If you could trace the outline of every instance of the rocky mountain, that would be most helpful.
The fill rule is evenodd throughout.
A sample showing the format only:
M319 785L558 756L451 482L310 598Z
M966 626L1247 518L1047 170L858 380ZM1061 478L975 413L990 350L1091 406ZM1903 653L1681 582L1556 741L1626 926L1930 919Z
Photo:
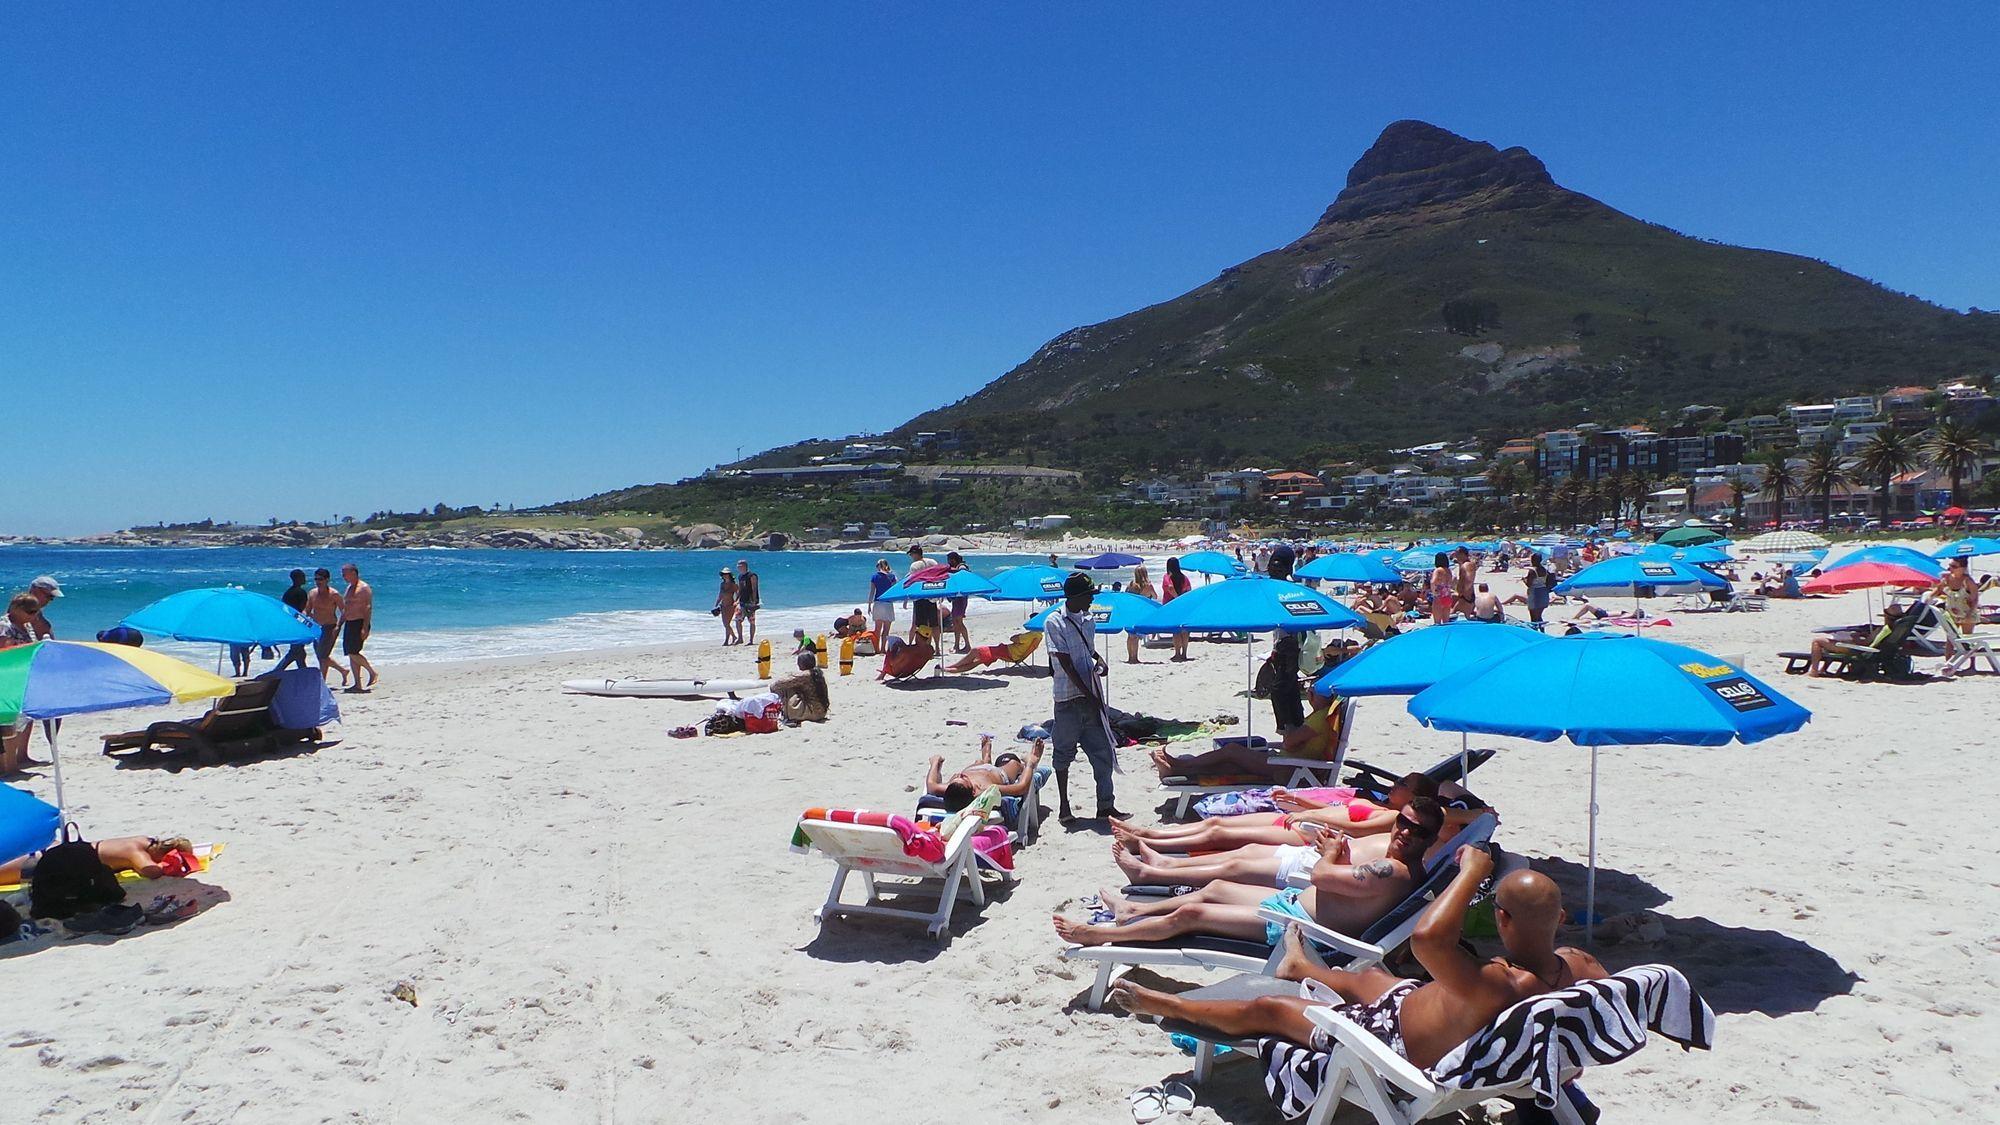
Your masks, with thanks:
M1289 459L1476 434L1498 437L1539 426L1588 419L1669 421L1680 406L1701 403L1744 409L2000 369L2000 315L1951 311L1796 255L1713 244L1634 218L1557 183L1540 160L1522 148L1497 149L1421 121L1391 124L1353 166L1343 190L1303 238L1229 268L1189 293L1115 319L1063 333L981 391L910 421L896 432L962 428L983 457L1134 471Z

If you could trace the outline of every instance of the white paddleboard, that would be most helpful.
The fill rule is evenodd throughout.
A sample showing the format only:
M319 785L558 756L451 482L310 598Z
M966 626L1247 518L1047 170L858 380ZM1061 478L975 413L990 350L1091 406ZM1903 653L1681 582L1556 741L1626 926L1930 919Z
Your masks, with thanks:
M687 679L681 680L659 679L566 680L562 685L564 691L600 696L665 698L715 696L765 689L766 681L755 679Z

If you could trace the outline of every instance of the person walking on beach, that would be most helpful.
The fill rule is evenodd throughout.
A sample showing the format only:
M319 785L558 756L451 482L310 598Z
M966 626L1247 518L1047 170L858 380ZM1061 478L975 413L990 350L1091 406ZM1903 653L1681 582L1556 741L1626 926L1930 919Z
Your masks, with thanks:
M734 574L728 567L720 569L720 583L715 606L712 612L718 616L724 628L723 647L742 643L737 621L737 610L739 590Z
M1191 581L1183 571L1178 557L1168 557L1160 588L1160 599L1163 605L1188 592L1191 588ZM1173 634L1172 654L1169 659L1174 662L1185 662L1190 659L1187 650L1191 634L1184 630Z
M889 591L896 583L891 565L887 559L878 559L870 577L868 606L878 647L892 635L895 618L895 603L879 600L881 595Z
M949 600L951 626L954 642L954 652L961 654L970 651L971 645L965 618L970 599L964 595L956 595ZM958 551L947 552L946 565L952 572L969 569Z
M306 615L321 631L313 646L323 678L330 669L341 673L344 688L350 679L348 669L333 657L333 651L340 634L340 616L341 598L339 592L331 587L329 570L318 567L314 572L313 587L307 592Z
M1095 627L1087 614L1096 588L1089 576L1078 572L1064 581L1064 612L1050 614L1044 625L1044 643L1051 655L1055 711L1053 737L1055 752L1054 762L1059 799L1059 819L1066 823L1075 820L1069 798L1069 770L1080 748L1089 761L1095 780L1097 819L1127 819L1130 815L1116 808L1113 781L1116 760L1100 681L1107 668L1095 649Z
M54 628L45 615L46 608L53 599L63 596L58 582L53 576L44 575L34 578L25 594L35 601L37 608L30 622L35 640L46 640L55 638Z
M295 569L289 573L290 585L279 597L285 605L302 618L306 617L308 594L305 570ZM305 644L294 644L281 661L274 667L273 672L281 672L294 665L304 669L307 665Z
M738 560L737 598L739 627L738 632L739 643L747 645L756 642L756 614L761 605L761 578L751 570L747 560Z
M344 690L352 693L362 693L372 690L379 682L379 673L362 651L372 630L373 593L371 585L362 580L357 566L350 563L342 566L342 575L348 586L341 596L341 621L342 652L350 661L353 671L353 683ZM363 680L364 671L368 678Z
M1269 664L1272 675L1270 697L1275 722L1280 735L1304 725L1305 715L1300 687L1300 666L1302 658L1302 636L1300 632L1280 629L1275 634ZM1288 544L1281 544L1271 552L1267 561L1268 577L1282 581L1291 581L1295 553Z

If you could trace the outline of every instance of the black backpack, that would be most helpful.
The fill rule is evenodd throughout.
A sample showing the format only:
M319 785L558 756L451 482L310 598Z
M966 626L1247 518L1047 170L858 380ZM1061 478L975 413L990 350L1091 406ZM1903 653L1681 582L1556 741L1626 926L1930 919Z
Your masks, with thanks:
M83 839L72 822L64 827L60 841L42 853L36 864L31 885L31 917L63 919L125 901L125 893L115 875L101 859L94 844Z

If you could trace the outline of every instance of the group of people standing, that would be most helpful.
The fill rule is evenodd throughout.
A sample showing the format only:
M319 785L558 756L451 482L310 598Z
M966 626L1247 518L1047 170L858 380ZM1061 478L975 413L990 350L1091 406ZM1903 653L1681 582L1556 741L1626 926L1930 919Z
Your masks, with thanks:
M54 577L45 575L34 579L26 590L12 595L8 600L4 622L0 622L0 650L53 638L54 630L43 611L54 599L62 596L60 585ZM12 724L0 725L0 775L15 773L29 766L49 764L32 759L28 754L34 723L23 716Z
M339 672L344 691L355 693L371 691L381 676L364 652L374 621L373 588L361 578L357 565L349 563L340 567L346 589L334 590L328 569L317 568L308 587L305 570L295 569L290 572L290 585L280 598L290 609L311 621L321 632L312 646L323 677L330 671ZM290 666L306 667L305 646L294 645L273 671L281 671ZM337 643L350 664L344 665L332 655Z
M723 646L752 644L756 638L756 615L761 606L761 577L750 568L747 560L739 560L734 571L726 567L720 570L720 582L716 600L710 613L720 620L724 631Z

